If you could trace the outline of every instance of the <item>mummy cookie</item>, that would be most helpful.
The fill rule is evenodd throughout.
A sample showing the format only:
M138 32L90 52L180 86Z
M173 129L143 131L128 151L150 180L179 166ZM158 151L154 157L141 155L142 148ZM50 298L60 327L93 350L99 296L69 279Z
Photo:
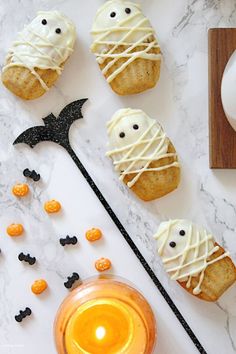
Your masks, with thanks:
M6 63L3 68L2 79L3 84L12 92L16 95L24 99L30 100L35 99L43 95L56 81L62 72L66 61L73 51L74 44L76 37L75 27L71 21L57 11L50 11L48 12L39 12L36 18L29 24L18 34L17 38L9 52L6 59Z
M216 243L212 234L208 233L205 229L194 224L186 220L170 220L161 224L157 233L154 237L157 241L157 248L165 269L169 274L172 279L178 281L180 285L193 295L201 299L208 301L216 301L236 280L236 269L229 256L229 252L226 251Z
M120 109L107 124L109 140L109 150L106 155L112 158L115 169L120 175L120 180L124 182L127 186L135 192L138 197L145 201L153 200L162 197L177 188L180 180L180 168L177 155L174 147L166 135L159 123L147 116L142 110L126 109Z
M161 52L155 34L155 32L149 21L142 12L139 4L124 0L109 0L97 12L92 29L93 45L92 43L91 50L95 55L101 70L107 81L115 92L120 95L127 95L139 93L154 87L159 80L161 63Z

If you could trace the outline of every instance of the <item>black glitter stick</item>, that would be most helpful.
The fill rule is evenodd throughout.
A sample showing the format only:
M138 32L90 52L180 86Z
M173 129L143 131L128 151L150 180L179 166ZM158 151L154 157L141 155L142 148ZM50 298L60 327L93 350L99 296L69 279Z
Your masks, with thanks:
M133 251L152 280L181 324L198 350L201 354L205 354L207 353L190 327L182 315L149 265L116 215L105 198L72 148L69 139L69 131L74 121L83 117L81 111L82 108L87 99L81 99L68 104L60 113L58 119L52 114L43 119L44 123L44 126L37 126L30 128L24 132L17 138L13 144L24 143L33 148L39 143L45 141L51 141L65 148L84 177L109 215L119 230L122 235Z

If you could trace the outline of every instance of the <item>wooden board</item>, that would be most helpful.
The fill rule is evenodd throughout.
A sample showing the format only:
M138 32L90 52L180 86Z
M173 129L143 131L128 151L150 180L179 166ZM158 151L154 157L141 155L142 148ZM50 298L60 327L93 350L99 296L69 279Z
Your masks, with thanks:
M209 30L208 37L209 48L208 52L209 60L209 127L210 149L210 168L221 169L236 169L236 133L230 125L224 113L224 112L221 100L221 83L224 70L227 63L232 54L236 49L236 28L215 28Z

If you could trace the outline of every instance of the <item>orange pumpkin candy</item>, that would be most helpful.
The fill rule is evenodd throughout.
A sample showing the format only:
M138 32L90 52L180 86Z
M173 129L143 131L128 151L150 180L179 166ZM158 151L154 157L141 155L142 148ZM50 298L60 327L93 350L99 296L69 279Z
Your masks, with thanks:
M96 228L93 228L89 230L86 233L86 239L91 242L97 241L98 240L102 237L102 233L100 229Z
M17 237L22 235L24 231L23 225L21 224L12 224L7 227L7 232L9 236L13 237Z
M26 184L17 184L13 186L12 191L13 194L18 197L23 197L27 195L29 191L29 186Z
M54 200L49 200L51 201L47 201L44 205L44 208L47 213L56 213L60 211L61 209L61 205L58 201Z
M95 268L98 270L96 271L102 272L110 269L112 265L110 260L106 258L102 258L98 259L95 263Z
M43 279L38 279L40 280L36 280L32 285L31 288L32 292L36 295L38 295L45 291L46 290L48 286L47 282Z

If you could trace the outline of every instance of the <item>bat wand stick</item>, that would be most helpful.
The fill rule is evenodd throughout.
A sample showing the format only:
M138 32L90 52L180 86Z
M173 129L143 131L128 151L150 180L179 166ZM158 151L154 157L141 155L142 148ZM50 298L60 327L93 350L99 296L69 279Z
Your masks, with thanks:
M69 131L74 121L83 117L81 111L83 105L88 99L81 99L73 102L67 105L60 113L58 119L52 114L43 119L44 123L44 126L38 126L30 128L24 132L17 138L13 144L25 143L26 144L33 148L39 143L45 141L51 141L60 145L67 151L95 194L126 241L138 259L169 306L198 350L202 354L207 354L207 353L190 327L157 277L135 244L109 204L86 169L70 145L69 136Z

